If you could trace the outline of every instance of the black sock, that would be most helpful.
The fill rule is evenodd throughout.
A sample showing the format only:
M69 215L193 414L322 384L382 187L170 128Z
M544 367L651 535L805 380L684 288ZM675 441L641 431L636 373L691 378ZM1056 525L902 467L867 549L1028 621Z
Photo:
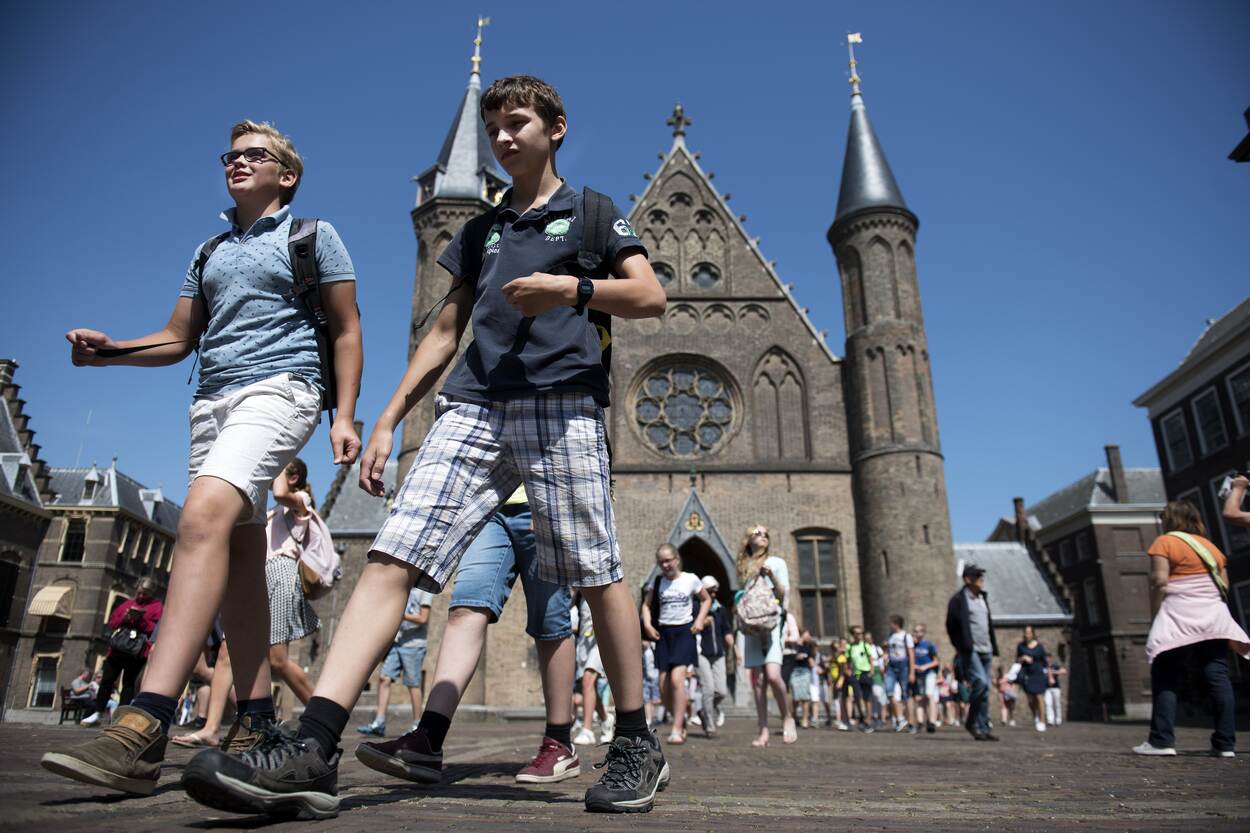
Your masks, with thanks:
M317 740L324 759L328 761L335 753L342 734L350 718L349 712L336 703L326 698L314 696L310 699L300 720L297 736L301 738L312 738Z
M421 715L417 730L426 734L430 741L431 749L436 752L440 752L451 725L451 719L441 714L426 710Z
M272 722L276 720L276 713L272 696L262 697L237 701L237 714L240 719L246 715L255 715L266 719Z
M555 724L548 722L545 728L545 736L562 744L567 747L571 747L571 731L573 724L572 720L570 722L562 724Z
M616 737L634 737L644 739L649 738L649 731L646 724L645 709L641 707L631 711L617 709L616 716L615 733Z
M157 719L161 724L163 732L168 732L174 717L177 705L177 699L150 692L141 692L133 698L130 706L141 709Z

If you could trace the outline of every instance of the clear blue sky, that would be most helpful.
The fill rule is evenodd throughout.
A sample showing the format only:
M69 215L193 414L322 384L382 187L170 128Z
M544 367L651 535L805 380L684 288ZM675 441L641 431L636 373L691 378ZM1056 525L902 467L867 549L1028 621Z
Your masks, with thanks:
M1231 309L1249 290L1250 167L1225 158L1247 130L1241 113L1250 103L1250 3L1140 1L1087 3L784 3L479 4L494 19L486 34L484 77L530 71L557 85L572 116L560 171L626 201L671 142L664 120L678 98L695 121L687 139L761 244L839 354L844 340L835 262L823 236L833 216L848 118L845 32L864 32L858 55L867 105L904 195L921 220L918 260L956 540L981 540L1017 493L1033 502L1101 464L1103 444L1120 443L1128 466L1158 465L1145 414L1129 402L1176 365L1208 319ZM216 214L228 204L217 159L230 124L242 117L271 120L295 137L309 167L295 207L335 222L356 261L365 332L366 375L359 413L370 424L403 371L415 257L410 177L432 164L467 79L474 9L457 4L222 1L210 4L55 2L9 6L0 40L3 121L0 355L13 357L44 456L55 465L105 463L116 453L125 472L181 501L185 491L187 364L159 370L70 368L64 330L87 325L129 338L162 326L195 246L220 228ZM306 453L320 494L332 477L323 425Z

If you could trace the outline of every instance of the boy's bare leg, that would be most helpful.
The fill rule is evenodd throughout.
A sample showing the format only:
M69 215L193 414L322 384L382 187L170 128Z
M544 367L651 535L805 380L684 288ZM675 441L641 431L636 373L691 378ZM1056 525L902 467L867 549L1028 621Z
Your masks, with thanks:
M477 668L485 642L489 618L488 610L481 608L457 607L450 610L440 646L435 672L435 680L429 691L425 709L434 712L450 719L454 716L463 695Z
M181 691L208 636L214 619L222 605L231 565L230 548L236 520L248 505L237 488L220 479L206 476L195 479L191 485L179 520L177 537L172 556L173 564L159 639L149 659L140 690L176 698ZM263 609L267 612L262 553L260 567L260 592L265 598ZM235 632L241 640L245 635Z
M379 676L379 681L376 702L375 722L379 724L385 724L388 712L391 689L394 681L387 677L383 676Z
M412 714L412 721L414 725L418 722L422 712L423 700L423 691L421 687L409 687L409 692Z
M618 713L624 711L633 711L643 708L642 688L641 635L638 623L638 615L631 592L621 580L607 585L580 588L590 607L597 635L597 644Z
M581 682L582 693L583 725L586 732L593 732L593 719L598 705L596 672L586 669Z
M241 701L272 697L271 678L268 659L270 620L265 564L267 553L266 528L259 524L247 524L235 528L231 537L230 570L227 593L221 604L222 624L231 646L231 658L236 696Z
M410 565L383 553L371 552L366 566L348 602L329 650L325 666L314 690L314 697L329 699L350 713L370 675L392 643L406 605L409 592L418 577L418 570Z
M557 640L535 640L539 660L547 723L554 725L572 724L573 718L571 698L567 696L576 671L576 655L574 643L571 637Z

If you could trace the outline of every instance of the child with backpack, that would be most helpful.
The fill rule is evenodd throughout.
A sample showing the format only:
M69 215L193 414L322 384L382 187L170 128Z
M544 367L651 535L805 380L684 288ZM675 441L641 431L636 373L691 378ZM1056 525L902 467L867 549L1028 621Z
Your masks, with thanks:
M193 259L171 317L163 329L138 339L117 342L98 330L74 329L66 334L75 366L135 365L159 366L177 363L199 348L200 378L191 409L190 485L179 522L160 640L150 656L138 696L115 712L113 723L94 739L42 757L44 768L79 781L136 794L150 794L156 786L176 703L220 609L232 654L241 725L259 741L274 720L268 662L270 625L265 573L267 496L271 484L313 434L324 404L338 409L329 433L335 464L352 463L361 447L353 425L362 354L353 265L335 229L326 222L293 220L290 205L303 175L303 162L290 140L271 125L244 120L231 129L231 148L221 156L227 189L236 205L223 214L231 229L202 244Z
M619 812L648 811L670 774L657 737L647 729L642 700L641 639L631 592L625 585L611 502L603 407L610 403L602 333L590 312L639 318L661 316L667 299L630 224L606 199L568 187L555 173L555 155L568 130L563 105L555 90L535 77L517 76L496 81L482 95L480 109L493 152L514 183L497 207L470 221L448 243L437 261L452 275L452 285L429 333L421 340L391 401L376 422L360 468L360 485L374 496L384 494L383 467L392 450L394 431L456 356L460 337L472 319L474 340L445 381L437 399L436 419L415 457L339 624L315 692L295 731L238 760L209 749L191 761L184 779L199 801L226 811L294 813L309 819L337 815L338 743L365 681L393 635L411 586L441 592L468 546L517 486L524 483L532 508L540 577L555 584L580 588L592 609L598 643L617 707L616 736L608 748L601 779L584 796L587 810ZM406 778L411 765L442 764L437 735L419 728L385 747L392 773Z

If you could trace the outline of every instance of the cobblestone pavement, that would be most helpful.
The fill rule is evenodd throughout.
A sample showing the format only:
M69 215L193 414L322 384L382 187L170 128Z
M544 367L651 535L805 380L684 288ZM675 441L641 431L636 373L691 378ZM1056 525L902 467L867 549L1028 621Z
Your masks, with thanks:
M1145 737L1144 726L1069 724L1041 735L1024 728L1006 729L999 744L975 743L962 730L947 728L934 735L850 734L821 729L802 731L795 746L775 744L764 750L751 749L752 725L747 720L730 720L718 741L692 736L685 746L667 748L674 779L649 816L586 815L580 800L595 776L584 758L581 777L548 787L516 785L513 774L537 748L540 722L466 722L454 727L447 745L447 769L443 785L424 789L371 772L353 759L356 737L348 738L340 778L343 811L336 821L271 823L268 819L215 813L191 801L178 786L179 774L192 752L172 748L155 796L128 798L63 780L39 768L42 752L89 737L87 729L0 724L0 830L45 831L291 830L346 831L600 830L771 831L855 830L864 831L1135 831L1187 830L1196 833L1250 829L1250 758L1207 758L1207 732L1189 728L1178 733L1178 758L1139 758L1128 751ZM601 750L591 750L586 759L601 760Z

